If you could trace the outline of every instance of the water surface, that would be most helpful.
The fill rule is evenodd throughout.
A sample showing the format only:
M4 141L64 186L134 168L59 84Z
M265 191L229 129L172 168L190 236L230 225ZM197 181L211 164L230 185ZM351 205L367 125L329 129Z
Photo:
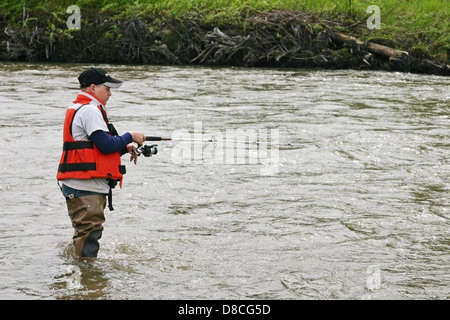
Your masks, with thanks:
M450 299L449 166L449 119L450 79L443 77L383 72L138 66L103 66L115 77L126 82L121 88L114 90L108 105L109 117L119 131L135 130L156 136L191 135L201 126L201 138L226 137L226 133L278 133L279 140L269 161L263 156L252 158L259 151L246 144L243 158L232 153L216 159L211 153L237 150L206 142L192 148L191 160L180 158L180 142L158 142L159 153L151 158L140 157L137 165L128 164L123 189L114 190L114 212L106 211L106 221L98 261L92 266L75 260L71 240L73 232L64 202L55 178L62 146L62 126L65 110L78 93L77 76L90 65L70 64L59 65L8 63L0 65L0 160L2 176L0 183L0 299Z

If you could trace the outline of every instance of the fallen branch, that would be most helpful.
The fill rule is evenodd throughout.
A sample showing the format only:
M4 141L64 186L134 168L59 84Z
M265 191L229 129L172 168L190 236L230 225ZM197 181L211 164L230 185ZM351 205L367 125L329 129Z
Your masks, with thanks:
M365 47L370 52L374 54L378 54L390 58L398 58L403 57L408 54L408 52L399 50L382 45L371 42L365 43L361 41L354 37L343 34L338 32L334 32L335 39L341 42L352 45L356 45L360 47Z

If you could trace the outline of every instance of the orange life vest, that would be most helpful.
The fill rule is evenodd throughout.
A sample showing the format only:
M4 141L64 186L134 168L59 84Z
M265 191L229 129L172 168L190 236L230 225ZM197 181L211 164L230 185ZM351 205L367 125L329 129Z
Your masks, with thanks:
M60 161L57 174L57 180L72 179L106 178L115 181L120 181L120 187L122 187L123 175L125 172L125 166L121 165L120 153L116 152L109 154L104 154L96 147L92 141L75 141L72 135L72 123L76 112L86 104L76 108L69 108L66 113L63 136L64 143L63 146L63 152ZM111 134L117 135L117 132L110 131L115 131L107 118L106 112L100 104L98 107L101 112Z

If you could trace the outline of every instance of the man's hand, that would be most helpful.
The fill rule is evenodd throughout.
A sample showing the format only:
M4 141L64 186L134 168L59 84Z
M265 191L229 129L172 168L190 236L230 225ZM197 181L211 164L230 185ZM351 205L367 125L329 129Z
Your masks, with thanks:
M136 143L131 143L127 145L127 151L131 154L130 158L130 162L134 161L134 164L137 164L138 153L137 152L137 147Z
M130 131L131 136L132 134L133 142L134 142L138 144L139 146L143 144L146 140L146 136L142 133L133 131Z

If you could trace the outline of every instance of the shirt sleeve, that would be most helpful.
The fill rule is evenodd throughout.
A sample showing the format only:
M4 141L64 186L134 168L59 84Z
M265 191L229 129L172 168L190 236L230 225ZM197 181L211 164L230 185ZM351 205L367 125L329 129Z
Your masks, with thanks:
M90 139L97 147L102 153L107 154L117 152L121 152L128 144L132 142L132 135L128 132L120 136L112 136L107 132L101 130L97 130L90 135Z

